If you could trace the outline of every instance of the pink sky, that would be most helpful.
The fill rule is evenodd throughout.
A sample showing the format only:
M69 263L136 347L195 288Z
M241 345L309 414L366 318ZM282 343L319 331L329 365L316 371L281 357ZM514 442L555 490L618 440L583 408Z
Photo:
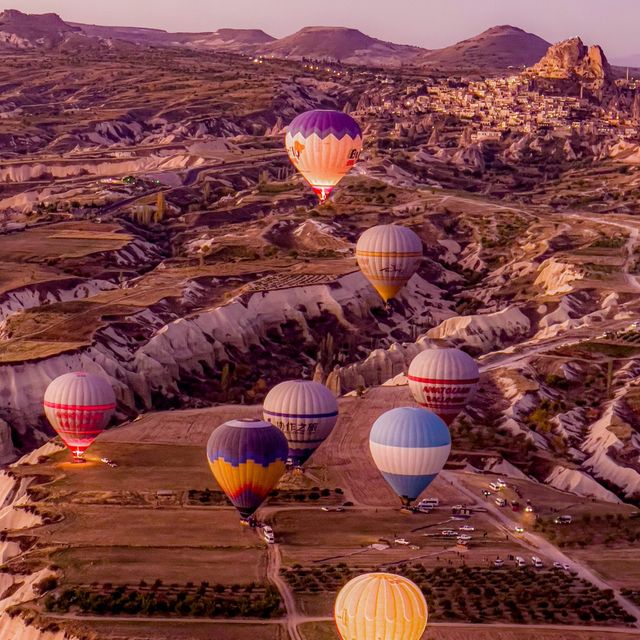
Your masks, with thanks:
M145 26L177 31L207 31L222 27L260 28L277 37L287 35L306 25L326 25L355 27L368 34L386 40L435 48L448 45L499 24L509 24L523 28L553 42L579 34L587 44L600 43L610 58L640 53L637 33L640 22L640 0L312 0L96 0L8 0L7 8L14 8L30 13L57 12L66 20L107 25Z

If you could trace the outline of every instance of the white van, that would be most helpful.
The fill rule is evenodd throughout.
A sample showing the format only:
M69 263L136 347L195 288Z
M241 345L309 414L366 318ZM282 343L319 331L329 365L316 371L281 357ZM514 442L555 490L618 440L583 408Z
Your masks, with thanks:
M531 560L532 564L535 568L542 568L545 566L540 558L536 556L532 556Z
M495 482L491 482L489 485L490 488L494 491L498 491L500 490L500 486L496 483Z
M567 514L565 515L561 515L554 518L554 523L557 524L571 524L572 522L572 516Z
M269 544L273 544L275 543L275 539L274 535L273 530L269 525L264 525L262 528L262 534L265 541Z
M517 567L522 568L526 566L526 562L523 557L517 556L516 556L515 560Z
M429 508L431 509L439 506L439 499L434 497L430 497L428 498L423 498L418 505L419 508Z
M495 504L500 507L504 507L508 504L507 503L505 499L501 497L497 497L495 500Z

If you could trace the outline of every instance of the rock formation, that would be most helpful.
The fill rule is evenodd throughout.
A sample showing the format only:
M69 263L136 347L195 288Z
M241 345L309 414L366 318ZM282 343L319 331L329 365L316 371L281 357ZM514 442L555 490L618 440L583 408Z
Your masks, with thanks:
M612 70L602 49L599 45L586 46L579 37L574 37L551 46L543 58L536 64L528 70L532 75L549 79L578 81L589 85L594 88L600 88L614 81Z

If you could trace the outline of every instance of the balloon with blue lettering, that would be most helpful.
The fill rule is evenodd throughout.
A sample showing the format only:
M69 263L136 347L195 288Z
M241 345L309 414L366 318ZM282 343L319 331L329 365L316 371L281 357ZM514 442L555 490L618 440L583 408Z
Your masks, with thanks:
M263 409L263 418L281 430L287 439L289 448L289 457L294 465L301 466L326 439L336 424L338 416L338 407L336 399L330 390L324 385L314 381L302 380L293 380L280 383L271 389L264 400Z

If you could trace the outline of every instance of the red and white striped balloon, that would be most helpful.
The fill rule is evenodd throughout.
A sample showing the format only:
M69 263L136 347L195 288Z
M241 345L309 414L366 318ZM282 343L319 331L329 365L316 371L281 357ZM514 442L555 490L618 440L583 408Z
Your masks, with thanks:
M75 462L81 462L85 451L106 427L116 408L115 394L109 382L101 376L82 372L74 372L59 376L50 383L46 390L44 398L44 411L50 423L73 455Z
M464 352L455 348L446 348L442 349L429 349L420 353L413 359L409 367L408 376L409 386L415 400L419 405L428 409L443 419L447 425L451 424L472 397L479 379L479 372L478 367L474 359Z

